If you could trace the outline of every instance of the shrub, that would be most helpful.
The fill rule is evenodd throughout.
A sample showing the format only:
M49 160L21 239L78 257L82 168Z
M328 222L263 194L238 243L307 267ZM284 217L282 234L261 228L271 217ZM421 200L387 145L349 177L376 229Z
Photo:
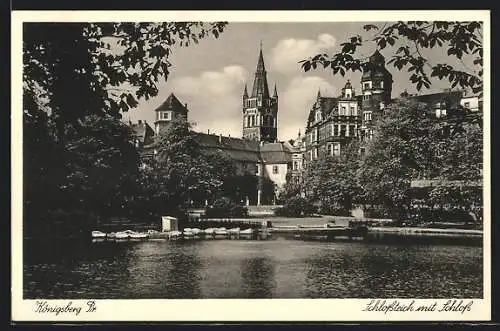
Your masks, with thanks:
M295 217L301 217L310 215L314 213L316 208L306 199L300 196L296 196L290 198L286 200L282 207L276 208L274 212L276 216Z
M208 206L205 210L205 216L208 218L220 218L241 217L248 217L248 210L245 206L235 203L228 198L224 197L216 200L212 206Z

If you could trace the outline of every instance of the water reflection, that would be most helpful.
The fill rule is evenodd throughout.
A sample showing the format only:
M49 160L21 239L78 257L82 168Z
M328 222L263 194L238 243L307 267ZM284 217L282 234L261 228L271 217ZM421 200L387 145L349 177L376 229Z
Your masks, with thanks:
M482 247L463 246L415 245L408 246L360 243L327 243L280 240L260 241L215 240L211 241L176 242L160 241L82 244L52 245L25 247L24 274L24 298L115 298L119 299L152 298L340 298L397 297L443 298L450 297L461 298L482 297Z
M274 277L274 269L275 262L268 257L254 256L243 261L241 271L241 278L242 282L241 286L242 294L241 298L272 298L276 284Z

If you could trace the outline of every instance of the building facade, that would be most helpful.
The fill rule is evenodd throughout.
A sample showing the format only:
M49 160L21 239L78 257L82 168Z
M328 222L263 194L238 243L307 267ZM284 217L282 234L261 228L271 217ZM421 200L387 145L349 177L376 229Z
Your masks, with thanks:
M281 142L277 140L278 124L278 96L275 84L272 97L269 92L267 77L262 48L259 53L251 94L249 96L246 84L242 98L242 138L233 137L201 132L195 132L195 138L201 148L205 150L223 152L233 160L238 175L252 175L271 180L275 185L274 197L263 197L260 187L256 188L257 192L257 199L249 203L260 205L262 201L273 201L285 184L293 165L292 158L297 162L302 161L302 151L288 142ZM154 131L148 124L149 130L139 130L140 125L131 125L137 135L147 135L147 137L141 136L141 140L151 144L141 144L143 155L154 157L157 153L152 146L153 141L169 128L171 122L176 118L183 118L188 121L188 111L187 104L183 104L172 92L167 99L155 110L156 115L154 125Z
M267 142L277 142L278 114L278 98L276 85L275 84L273 96L270 96L267 80L267 73L264 62L262 48L260 51L251 94L252 95L248 95L247 86L245 85L242 99L243 103L243 112L242 135L243 139Z

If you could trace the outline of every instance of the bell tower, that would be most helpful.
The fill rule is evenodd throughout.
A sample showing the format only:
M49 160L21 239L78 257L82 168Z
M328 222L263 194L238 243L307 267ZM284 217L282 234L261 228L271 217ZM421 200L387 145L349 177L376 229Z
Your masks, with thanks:
M278 97L276 85L275 84L273 96L270 96L267 79L267 73L265 67L261 45L259 56L250 97L248 92L246 84L243 94L243 138L249 140L254 140L266 142L273 142L277 141L277 125Z

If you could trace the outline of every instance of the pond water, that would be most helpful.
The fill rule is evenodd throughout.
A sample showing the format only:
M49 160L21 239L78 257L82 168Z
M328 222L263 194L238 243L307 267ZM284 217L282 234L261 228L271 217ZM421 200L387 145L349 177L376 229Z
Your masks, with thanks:
M322 242L291 240L279 238L274 240L215 240L172 242L166 241L80 243L65 243L25 246L23 290L25 299L43 298L106 299L211 298L375 298L481 298L483 291L483 262L482 247L451 245L411 245L355 242Z

